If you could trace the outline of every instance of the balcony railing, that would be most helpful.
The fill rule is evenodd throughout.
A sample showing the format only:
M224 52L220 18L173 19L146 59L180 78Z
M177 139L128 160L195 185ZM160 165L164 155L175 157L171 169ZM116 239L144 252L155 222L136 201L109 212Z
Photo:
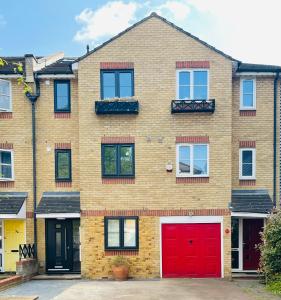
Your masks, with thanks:
M129 101L123 100L113 101L115 100L110 101L106 100L102 100L100 101L96 101L95 104L95 111L97 115L112 114L138 114L139 110L139 102L136 100Z
M202 112L206 112L213 113L215 110L215 102L214 98L209 100L172 100L171 105L171 113L187 113Z
M20 244L19 247L19 260L29 258L36 258L36 248L35 244Z

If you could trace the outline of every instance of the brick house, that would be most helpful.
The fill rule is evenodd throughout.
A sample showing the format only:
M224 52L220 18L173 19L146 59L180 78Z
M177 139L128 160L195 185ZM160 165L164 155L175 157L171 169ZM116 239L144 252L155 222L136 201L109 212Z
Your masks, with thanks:
M40 272L55 273L79 273L88 278L111 277L110 262L117 255L127 256L130 266L130 276L140 278L171 277L230 277L232 272L257 271L260 256L254 245L260 242L259 232L279 200L279 74L281 67L243 63L218 50L154 13L80 58L66 58L61 54L40 58L30 55L6 60L23 62L26 79L34 89L34 95L29 95L29 102L17 83L17 76L10 67L0 68L0 201L1 271L14 271L18 245L36 242ZM32 138L32 110L35 115L35 138Z

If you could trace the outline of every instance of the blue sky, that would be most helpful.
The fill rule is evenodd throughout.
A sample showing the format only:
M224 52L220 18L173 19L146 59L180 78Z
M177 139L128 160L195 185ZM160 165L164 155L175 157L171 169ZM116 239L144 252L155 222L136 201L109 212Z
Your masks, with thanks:
M37 55L47 55L63 50L67 56L78 56L84 54L87 43L92 48L146 16L153 10L176 24L221 50L232 56L245 62L249 62L281 65L281 44L278 39L279 33L279 23L281 7L280 1L272 0L263 1L247 0L145 0L117 0L113 1L90 0L1 0L0 13L0 56L22 55L26 53L33 53Z

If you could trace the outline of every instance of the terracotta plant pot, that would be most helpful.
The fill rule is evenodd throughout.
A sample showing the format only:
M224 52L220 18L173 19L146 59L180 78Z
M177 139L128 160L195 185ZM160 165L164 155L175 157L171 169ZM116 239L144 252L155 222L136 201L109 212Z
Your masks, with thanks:
M116 280L123 281L128 279L128 276L129 270L128 266L124 265L116 266L113 265L112 267L112 271L114 279Z

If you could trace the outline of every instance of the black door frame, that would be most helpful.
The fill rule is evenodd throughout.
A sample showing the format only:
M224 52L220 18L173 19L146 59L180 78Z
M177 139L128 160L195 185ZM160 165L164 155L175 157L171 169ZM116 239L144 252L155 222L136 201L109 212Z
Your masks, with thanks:
M45 251L46 265L45 269L46 273L58 274L67 273L72 273L73 271L73 231L72 220L74 219L58 219L52 218L54 219L45 219ZM57 224L61 224L61 230L64 230L64 234L62 234L62 241L61 241L64 246L61 251L61 252L65 252L67 256L67 260L64 261L64 265L62 269L55 269L53 264L54 264L54 261L50 261L49 244L50 243L48 234L50 229L51 224L52 222L54 227L55 226L56 222ZM53 227L53 234L57 231Z

